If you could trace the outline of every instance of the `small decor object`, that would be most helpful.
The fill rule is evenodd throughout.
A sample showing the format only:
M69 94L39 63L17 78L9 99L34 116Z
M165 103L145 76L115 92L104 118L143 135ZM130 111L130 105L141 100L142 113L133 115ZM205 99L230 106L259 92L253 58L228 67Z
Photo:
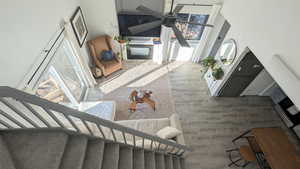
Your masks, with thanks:
M92 72L94 77L96 78L100 78L102 75L102 73L101 69L97 68L98 67L94 67L93 69L92 67Z
M145 103L149 105L154 111L156 110L155 103L156 102L151 99L151 97L152 91L148 90L138 90L140 91L135 90L133 91L132 91L129 97L129 98L131 102L129 110L132 112L134 112L136 111L136 107L138 103L141 104L141 103Z
M82 11L80 7L78 7L73 15L70 20L71 24L75 34L80 47L82 47L83 44L87 36L88 32L86 24L83 16Z
M127 38L123 36L118 36L114 37L114 40L118 40L117 41L122 44L124 43L128 43L129 42L128 38Z
M153 44L161 44L160 38L153 38Z
M110 61L114 59L115 58L114 54L112 50L104 50L106 51L102 51L100 55L100 60L106 61Z
M216 67L218 68L213 68L212 71L212 76L213 76L215 80L219 80L223 78L224 74L224 72L222 68L220 67Z

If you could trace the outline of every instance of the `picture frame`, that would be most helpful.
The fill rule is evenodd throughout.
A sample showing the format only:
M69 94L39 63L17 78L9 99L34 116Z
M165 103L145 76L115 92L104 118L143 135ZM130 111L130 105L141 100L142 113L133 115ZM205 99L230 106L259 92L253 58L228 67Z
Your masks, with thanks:
M82 47L86 39L88 32L88 30L85 21L82 11L80 7L78 7L73 15L70 20L73 30L78 42L79 46Z

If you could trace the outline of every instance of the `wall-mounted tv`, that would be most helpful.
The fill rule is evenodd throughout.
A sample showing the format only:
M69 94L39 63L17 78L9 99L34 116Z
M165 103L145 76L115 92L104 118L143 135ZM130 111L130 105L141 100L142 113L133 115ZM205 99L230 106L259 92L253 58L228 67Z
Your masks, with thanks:
M154 21L159 20L159 19L149 15L141 15L123 14L118 14L118 19L120 35L123 36L129 36L148 37L160 37L161 30L161 26L159 26L157 27L144 32L138 33L140 34L132 35L131 33L128 29L128 27L133 26L139 25L144 23L148 23Z

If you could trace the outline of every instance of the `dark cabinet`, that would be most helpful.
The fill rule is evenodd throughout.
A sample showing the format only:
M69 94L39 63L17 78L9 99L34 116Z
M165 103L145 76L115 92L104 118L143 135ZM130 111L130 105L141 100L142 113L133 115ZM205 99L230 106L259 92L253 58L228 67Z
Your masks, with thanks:
M219 96L228 97L232 97L239 96L255 78L264 68L263 66L256 57L250 50L244 57L235 69L224 85L221 89L219 93Z

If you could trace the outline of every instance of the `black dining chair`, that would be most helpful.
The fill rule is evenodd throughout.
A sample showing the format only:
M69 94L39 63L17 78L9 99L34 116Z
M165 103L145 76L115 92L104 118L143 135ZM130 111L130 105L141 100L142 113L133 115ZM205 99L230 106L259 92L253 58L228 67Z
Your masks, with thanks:
M253 162L257 162L256 161L255 153L252 150L250 146L244 145L243 145L238 148L227 150L226 151L228 154L229 158L231 162L231 163L227 165L230 167L233 165L237 167L245 168L247 165ZM238 156L236 157L233 156L234 152L236 154L238 154Z

